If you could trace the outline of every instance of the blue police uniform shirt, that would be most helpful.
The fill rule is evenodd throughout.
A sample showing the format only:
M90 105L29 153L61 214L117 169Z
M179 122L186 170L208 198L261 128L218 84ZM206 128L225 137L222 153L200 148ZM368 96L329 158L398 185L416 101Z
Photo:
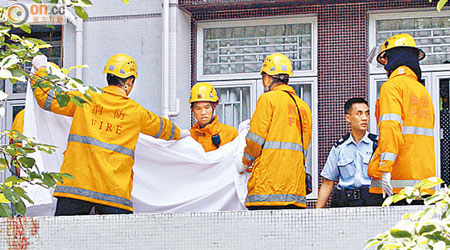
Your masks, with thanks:
M368 137L369 132L368 131L357 145L350 133L349 139L347 139L339 145L335 144L332 148L330 152L325 165L321 173L324 178L334 181L339 181L337 187L339 190L346 189L354 189L359 188L363 185L371 185L371 180L368 176L368 165L371 159L373 151L373 141Z

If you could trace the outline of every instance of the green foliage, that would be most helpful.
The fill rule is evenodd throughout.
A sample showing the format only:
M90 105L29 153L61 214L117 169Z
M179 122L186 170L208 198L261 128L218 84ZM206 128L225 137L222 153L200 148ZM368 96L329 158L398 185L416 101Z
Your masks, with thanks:
M53 188L58 182L62 183L65 178L73 178L68 174L42 172L31 154L40 151L50 154L56 150L54 146L37 143L33 138L29 138L18 132L6 130L0 133L0 137L8 137L15 141L21 141L23 145L13 144L0 145L0 171L7 171L14 173L16 168L21 170L21 177L12 175L0 184L0 216L5 217L13 216L11 204L19 215L24 215L26 210L25 202L34 203L27 195L23 185L37 185L47 188ZM30 25L26 24L18 25L11 23L7 18L7 6L0 6L0 80L6 80L12 84L19 82L25 82L32 77L28 67L35 56L41 54L40 50L52 46L41 40L18 34L14 31L19 29L29 35L32 31ZM84 64L66 69L52 66L48 68L48 76L36 79L38 88L47 88L55 93L54 97L61 106L66 106L70 101L79 106L92 100L88 92L100 92L98 88L84 86L82 81L68 76L71 70L82 67L86 67ZM88 13L83 9L92 5L91 0L32 0L36 3L61 3L74 10L77 15L84 20L88 19ZM1 101L7 98L7 94L0 90L0 116L3 116L4 108ZM83 94L83 98L76 96L71 96L69 90L78 90ZM127 0L121 0L127 4Z
M450 249L450 189L446 186L433 194L424 199L424 204L428 206L424 210L403 215L402 220L398 222L395 226L388 231L380 234L375 237L370 239L366 242L365 249L378 245L377 250L393 249L414 250L430 249L439 250ZM408 187L402 190L397 194L386 199L382 206L388 206L398 201L405 199L409 203L416 199L421 199L425 193L423 189L429 189L444 182L441 179L434 177L420 182L413 187Z
M438 11L442 11L440 10L447 4L448 0L439 0L437 4L437 7L436 7ZM431 3L433 0L427 0Z
M29 155L38 151L40 151L51 154L56 150L54 146L38 143L32 138L27 137L15 130L6 130L0 133L1 137L6 137L16 142L20 141L22 145L16 143L0 145L0 169L11 171L12 175L6 179L4 183L0 184L0 216L5 217L13 216L10 205L11 203L18 214L24 216L26 209L25 200L32 204L34 203L27 195L22 186L25 183L41 186L45 188L54 188L58 182L63 183L63 178L72 178L72 176L65 174L41 172L37 165L35 160ZM15 169L20 169L22 177L14 175Z

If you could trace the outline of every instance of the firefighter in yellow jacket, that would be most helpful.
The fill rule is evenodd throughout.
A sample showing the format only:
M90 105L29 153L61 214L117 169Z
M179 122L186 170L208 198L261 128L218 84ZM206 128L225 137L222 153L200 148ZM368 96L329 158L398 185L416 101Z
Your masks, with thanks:
M66 116L73 117L63 162L61 168L61 172L70 174L75 178L72 180L66 179L63 184L58 184L54 193L58 200L55 215L75 215L88 214L94 206L97 214L111 214L132 213L133 209L131 195L133 180L133 174L132 167L134 163L135 147L140 133L167 140L180 140L180 129L168 120L149 111L128 97L133 87L137 74L137 67L133 58L124 54L116 54L109 59L104 70L107 75L108 86L103 88L101 93L89 92L91 100L87 100L79 91L66 92L69 96L81 98L88 102L80 107L71 102L64 106L60 106L53 94L46 85L40 86L43 82L40 77L47 75L47 58L43 56L38 56L33 59L33 66L38 70L31 82L33 92L40 107L52 112ZM189 131L183 131L183 136L189 136Z
M283 54L276 53L266 57L260 72L265 93L259 97L254 113L251 119L249 131L246 140L247 145L244 151L243 163L237 172L241 172L252 165L252 172L248 182L248 195L246 201L247 208L251 210L262 209L285 209L306 208L305 164L307 151L311 140L312 126L312 118L310 109L306 103L297 96L295 90L288 85L289 76L293 76L292 64L290 59Z
M371 193L379 194L379 199L382 203L383 197L398 193L403 187L413 186L419 181L436 175L433 131L435 118L432 100L426 89L419 81L421 77L421 70L418 62L425 57L425 53L416 47L416 43L410 34L398 34L387 39L383 44L380 52L377 57L377 61L383 65L387 72L389 79L381 85L380 96L376 104L376 116L380 135L378 147L368 168L368 173L372 180L370 189Z
M237 130L231 126L219 122L217 115L213 117L214 111L219 101L215 88L209 83L201 82L203 83L198 83L192 87L190 98L191 109L197 122L193 126L190 131L191 135L196 141L200 143L206 152L212 151L234 140L238 135Z

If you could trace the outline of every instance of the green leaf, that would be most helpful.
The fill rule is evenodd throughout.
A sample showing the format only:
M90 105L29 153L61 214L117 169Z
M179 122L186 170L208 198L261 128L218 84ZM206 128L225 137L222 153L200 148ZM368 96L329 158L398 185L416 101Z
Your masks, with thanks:
M92 5L92 2L88 0L81 0L84 4L91 5Z
M40 0L33 0L33 2L41 4L43 2Z
M26 168L32 168L35 164L35 160L33 158L22 156L18 156L17 159L19 163L20 161L21 166L25 167Z
M0 158L0 165L6 165L8 163L6 159L2 158Z
M71 96L70 99L74 104L80 107L83 107L83 103L85 103L85 101L81 98L77 96Z
M31 178L32 180L35 179L40 179L41 178L40 175L34 172L30 172L32 173L29 173L30 180Z
M435 225L431 224L427 224L423 226L419 229L419 234L422 235L424 234L433 232L437 227Z
M72 180L75 178L73 176L67 173L60 173L59 175L65 178L67 178Z
M86 21L87 19L88 21L88 15L85 10L81 7L77 6L74 6L75 11L77 15L81 18Z
M382 241L379 240L375 238L371 238L373 239L368 240L365 245L364 248L365 249L369 248L378 244L382 242Z
M13 205L16 211L19 215L24 216L26 211L26 206L24 202L20 199L19 202L15 203L13 203Z
M13 188L16 193L17 193L22 197L28 201L29 203L33 204L35 203L31 200L32 199L28 197L24 189L20 187L15 187Z
M58 182L63 183L63 179L59 174L55 173L49 173L49 175L58 181Z
M442 195L436 194L435 195L427 197L424 202L424 205L428 205L433 204L443 199Z
M57 101L61 108L62 107L68 106L67 105L70 100L70 97L66 94L64 94L58 93L56 96Z
M408 231L397 228L394 228L390 230L390 234L395 238L408 238L412 236L410 232Z
M13 203L17 203L20 199L20 197L17 193L12 190L8 188L5 188L3 191L4 194L6 198L7 199Z
M449 0L439 0L438 4L437 5L437 10L440 11L441 11L441 10L448 1Z
M439 178L435 177L430 177L430 178L420 181L416 186L421 188L424 189L428 189L440 184L443 183L443 180Z
M11 176L7 178L4 182L5 183L10 182L14 184L15 182L16 184L19 179L17 176L13 175L11 175Z
M12 217L12 213L11 208L9 205L10 204L4 203L0 203L0 216L3 217Z
M88 93L84 93L83 96L87 98L85 99L88 99L91 103L92 101L92 99Z
M19 28L28 34L31 34L31 29L30 25L26 24L22 24L24 25L20 25Z
M56 182L53 177L50 176L50 175L46 173L42 173L43 181L43 183L49 187L52 187L56 185Z

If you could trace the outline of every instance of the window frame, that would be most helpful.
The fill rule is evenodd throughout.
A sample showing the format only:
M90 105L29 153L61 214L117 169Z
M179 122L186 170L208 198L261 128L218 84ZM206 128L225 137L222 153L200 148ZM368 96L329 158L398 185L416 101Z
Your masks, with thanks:
M306 70L294 71L294 75L299 74L306 76L317 76L317 49L318 45L317 40L317 15L305 15L300 17L296 16L280 16L267 18L249 19L241 19L237 21L232 20L210 21L203 21L197 23L196 35L197 43L196 49L197 53L196 60L196 73L198 81L230 80L233 79L254 79L260 77L259 72L249 73L227 74L219 74L203 75L203 30L210 28L226 28L250 26L256 26L261 25L261 26L282 24L311 23L311 70Z
M250 119L252 115L256 106L257 97L256 96L257 90L256 81L254 80L234 80L232 84L230 81L213 81L208 83L210 83L216 88L233 88L246 87L250 87L250 97L251 99L249 103L250 103L250 113L249 111L250 117ZM219 103L220 105L220 101L219 99Z
M318 81L317 77L290 77L289 81L289 85L304 84L311 84L311 101L312 123L313 123L312 130L312 134L311 143L308 150L311 154L312 159L311 160L312 166L311 166L313 186L313 192L307 196L307 200L314 200L318 198L319 186L319 173L318 150ZM257 80L257 86L259 86L263 89L262 84L262 80ZM263 93L262 91L258 97ZM252 113L255 111L253 109Z
M369 55L371 51L376 45L376 21L383 20L404 19L419 18L450 17L450 10L443 10L438 12L433 8L428 8L420 11L414 10L391 11L375 12L369 12L368 47L367 55ZM448 64L436 64L432 65L421 65L422 72L437 71L443 71L448 70ZM369 63L369 74L377 74L386 73L382 67L377 67L378 65L376 58L378 52L377 50L371 63Z

